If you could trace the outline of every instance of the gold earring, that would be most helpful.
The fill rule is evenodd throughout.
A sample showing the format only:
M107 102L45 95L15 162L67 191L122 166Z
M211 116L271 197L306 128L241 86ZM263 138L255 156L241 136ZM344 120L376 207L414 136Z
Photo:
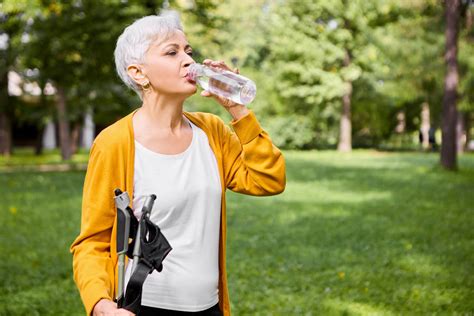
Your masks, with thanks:
M143 91L149 91L151 87L151 85L149 81L148 80L146 81L145 82L141 84Z

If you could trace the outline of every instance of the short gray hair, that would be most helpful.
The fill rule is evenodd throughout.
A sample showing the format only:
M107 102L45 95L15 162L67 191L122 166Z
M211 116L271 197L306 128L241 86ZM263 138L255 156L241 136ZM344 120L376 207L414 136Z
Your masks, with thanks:
M116 70L120 78L128 87L132 89L142 98L142 87L136 83L127 73L127 68L130 64L143 62L146 53L152 43L158 39L166 40L177 30L184 31L180 21L179 14L175 11L167 10L158 15L145 16L137 20L127 27L125 29L118 39L114 53Z

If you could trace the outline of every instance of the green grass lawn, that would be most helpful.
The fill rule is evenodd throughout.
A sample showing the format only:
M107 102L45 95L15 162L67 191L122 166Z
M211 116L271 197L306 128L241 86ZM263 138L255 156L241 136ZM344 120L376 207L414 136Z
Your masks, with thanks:
M14 154L10 157L6 157L0 156L0 170L11 167L20 168L45 164L65 164L61 159L60 152L58 149L50 150L44 150L44 153L41 155L35 155L33 148L15 148ZM74 154L70 161L67 162L67 164L82 164L87 163L88 157L88 151L82 149L78 151L78 153Z
M460 157L460 171L451 174L437 167L438 155L419 153L382 153L370 151L357 151L351 154L342 155L335 152L287 152L287 190L280 196L260 198L228 193L228 273L233 312L238 315L474 315L474 154ZM0 212L0 281L0 315L83 315L83 309L71 275L71 258L68 247L79 231L81 194L84 171L39 173L18 171L0 174L0 186L3 190Z

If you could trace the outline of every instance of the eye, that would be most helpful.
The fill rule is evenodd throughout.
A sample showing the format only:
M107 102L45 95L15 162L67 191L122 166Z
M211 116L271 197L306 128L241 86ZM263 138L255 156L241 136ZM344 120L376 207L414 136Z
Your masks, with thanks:
M171 56L176 55L176 52L175 51L171 51L166 54L168 55L173 55Z
M193 56L193 52L191 51L190 51L186 53L190 56Z

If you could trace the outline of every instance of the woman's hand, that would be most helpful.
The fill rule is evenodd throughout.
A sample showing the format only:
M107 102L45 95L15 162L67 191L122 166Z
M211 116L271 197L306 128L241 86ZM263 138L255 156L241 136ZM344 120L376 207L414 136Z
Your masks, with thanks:
M237 120L249 113L248 109L245 105L239 104L232 101L223 97L216 95L206 90L201 92L201 96L208 97L212 97L216 99L219 104L220 104L230 113L234 120ZM233 70L229 67L222 61L214 61L206 58L203 62L204 65L211 67L229 71L239 74L239 70L236 68Z
M106 299L101 299L94 307L93 312L93 316L135 316L135 314L130 312L130 311L123 309L118 309L116 303L110 300Z

